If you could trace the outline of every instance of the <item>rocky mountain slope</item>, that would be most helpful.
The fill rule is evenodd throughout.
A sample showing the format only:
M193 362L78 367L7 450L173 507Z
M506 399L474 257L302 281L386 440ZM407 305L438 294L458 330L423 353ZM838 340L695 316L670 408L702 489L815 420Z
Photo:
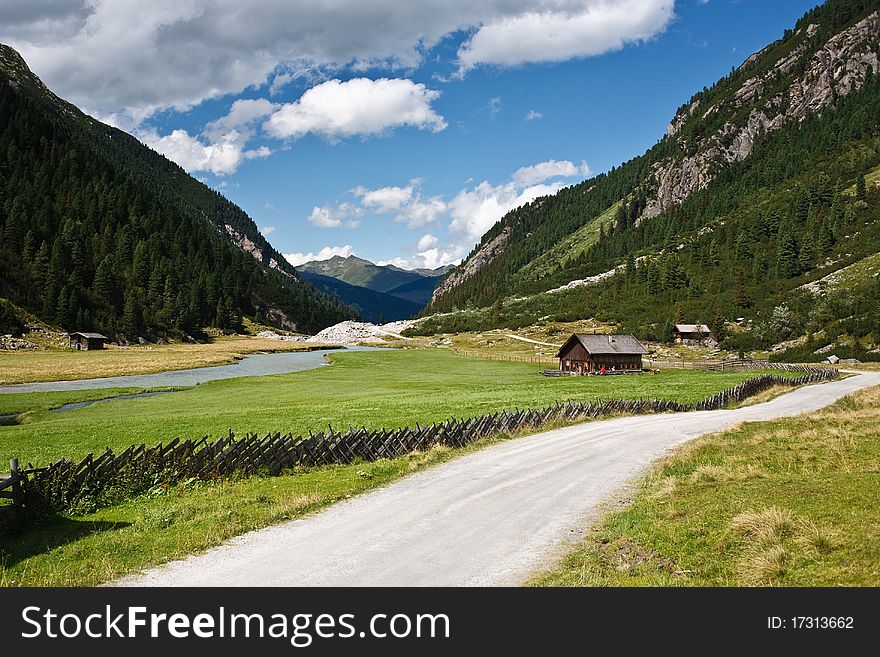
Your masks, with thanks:
M515 209L490 229L466 260L437 289L419 331L523 325L536 321L565 321L595 317L651 340L668 337L673 321L710 323L730 348L766 348L798 338L798 358L809 359L828 343L870 359L880 345L880 282L864 278L844 292L832 287L817 299L810 284L880 252L880 206L876 172L880 158L880 3L875 0L831 0L809 12L790 30L711 87L700 91L677 111L664 137L644 154L584 182Z
M678 110L661 142L641 156L610 172L509 213L489 231L462 265L442 282L433 295L434 308L445 309L477 294L478 302L491 303L496 291L503 294L522 289L548 288L565 282L565 273L541 284L517 274L570 234L586 225L615 202L632 202L627 220L635 227L681 205L699 191L703 191L733 164L748 159L757 141L789 124L803 122L862 87L868 75L880 70L878 39L880 34L880 4L870 1L833 0L807 13L787 35L747 59L739 68L709 89L704 89ZM472 281L461 294L451 294L466 281ZM552 264L566 269L563 261ZM554 227L541 225L552 220Z

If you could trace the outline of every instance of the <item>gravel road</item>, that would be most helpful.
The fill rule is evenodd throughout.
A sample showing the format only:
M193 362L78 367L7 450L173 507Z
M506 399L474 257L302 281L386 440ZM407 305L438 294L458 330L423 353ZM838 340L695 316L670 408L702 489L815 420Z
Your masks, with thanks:
M747 420L766 420L815 410L859 389L880 384L880 373L862 373L847 379L801 388L768 402L738 409L618 418L549 431L496 445L406 478L388 486L335 505L311 517L244 534L213 550L119 580L116 585L155 586L296 586L329 585L359 586L516 585L557 558L571 541L578 539L598 507L670 449L701 434L717 431Z

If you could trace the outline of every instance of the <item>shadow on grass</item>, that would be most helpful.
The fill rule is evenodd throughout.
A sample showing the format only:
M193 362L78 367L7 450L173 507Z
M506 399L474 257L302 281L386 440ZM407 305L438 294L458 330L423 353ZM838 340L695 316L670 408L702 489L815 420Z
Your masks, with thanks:
M0 561L7 568L33 556L45 553L93 534L121 529L130 526L131 522L80 520L59 516L34 524L28 525L13 533L0 532L2 543L0 550Z

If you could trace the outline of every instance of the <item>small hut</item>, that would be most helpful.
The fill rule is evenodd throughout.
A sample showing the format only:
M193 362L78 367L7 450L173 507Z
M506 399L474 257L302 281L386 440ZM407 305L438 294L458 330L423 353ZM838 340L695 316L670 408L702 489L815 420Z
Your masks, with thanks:
M642 356L646 351L641 343L632 335L586 334L573 334L563 345L557 354L560 361L560 371L564 373L577 374L589 374L599 372L604 368L606 372L638 372L642 370Z
M104 348L104 344L109 338L103 335L97 333L79 332L73 332L68 334L70 347L77 350L99 350Z
M703 324L674 324L675 343L680 344L701 344L712 338L711 331L707 325Z

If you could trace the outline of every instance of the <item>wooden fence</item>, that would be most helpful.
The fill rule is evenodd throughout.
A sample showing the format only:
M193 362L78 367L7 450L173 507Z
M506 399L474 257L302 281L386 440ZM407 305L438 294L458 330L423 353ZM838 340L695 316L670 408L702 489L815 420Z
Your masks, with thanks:
M513 354L504 354L492 352L478 351L469 350L456 348L452 348L453 353L470 357L489 360L535 364L545 364L558 362L553 355L537 356L528 356Z
M36 468L29 464L22 470L14 460L10 476L0 480L0 495L13 498L13 505L8 505L21 519L42 513L75 513L78 509L91 508L146 491L158 483L262 473L276 475L287 469L393 458L437 445L459 448L485 437L543 427L553 423L565 423L612 415L720 409L775 385L797 386L829 380L839 376L836 370L816 369L796 378L768 374L754 378L695 403L686 403L664 400L605 400L559 403L540 409L505 411L464 419L453 419L429 425L392 429L351 428L341 432L333 429L304 436L270 433L263 436L247 433L238 438L231 432L215 440L204 437L199 440L175 440L152 447L133 445L117 455L110 449L97 456L90 454L79 462L64 458L45 467Z

